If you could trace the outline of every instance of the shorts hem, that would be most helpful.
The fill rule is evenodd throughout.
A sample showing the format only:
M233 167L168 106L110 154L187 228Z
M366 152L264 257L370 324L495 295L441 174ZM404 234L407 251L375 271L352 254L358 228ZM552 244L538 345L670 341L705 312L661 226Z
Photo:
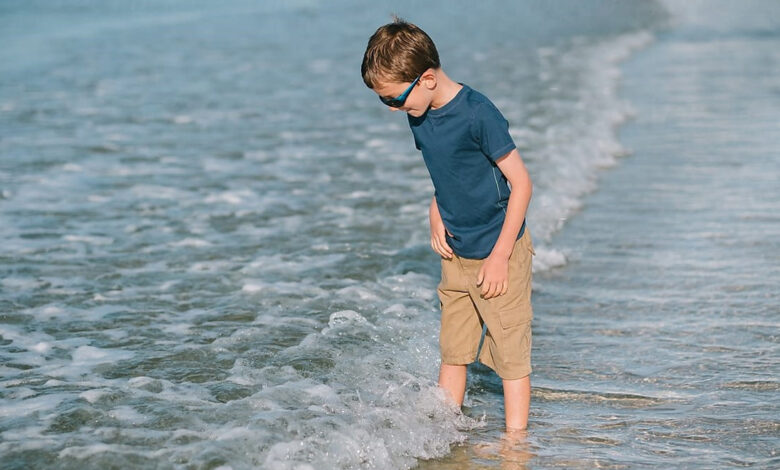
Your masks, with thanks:
M497 370L497 369L493 363L489 363L481 358L480 357L479 362L492 370L503 380L512 380L521 379L525 377L530 375L532 371L532 367L523 368L518 372L510 373Z
M442 364L453 365L466 365L471 363L475 361L476 351L468 355L459 356L455 357L446 357L442 356L441 359Z
M520 373L514 374L507 374L507 376L503 376L497 372L497 373L502 380L515 380L524 378L530 375L532 371L533 370L529 368L526 373L525 371Z

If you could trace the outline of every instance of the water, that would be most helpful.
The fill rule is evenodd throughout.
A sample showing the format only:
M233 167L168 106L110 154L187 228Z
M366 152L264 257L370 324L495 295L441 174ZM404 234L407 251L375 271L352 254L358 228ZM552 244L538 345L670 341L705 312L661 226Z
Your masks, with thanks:
M442 468L518 466L585 468L778 466L777 280L780 257L774 178L778 169L778 10L771 2L667 5L650 2L507 2L489 11L463 3L443 9L396 2L369 9L356 2L164 2L4 2L0 11L0 89L0 447L0 468ZM526 442L513 446L501 440L502 402L498 377L481 365L472 366L464 416L444 406L437 388L438 261L427 242L427 204L433 189L403 117L384 110L359 77L359 63L368 37L393 11L419 24L434 37L449 75L489 95L505 114L536 186L528 221L536 241L534 376L530 429Z

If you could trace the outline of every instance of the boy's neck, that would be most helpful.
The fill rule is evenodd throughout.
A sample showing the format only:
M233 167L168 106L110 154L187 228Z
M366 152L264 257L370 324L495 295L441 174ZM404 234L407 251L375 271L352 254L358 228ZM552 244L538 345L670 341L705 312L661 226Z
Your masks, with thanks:
M450 102L457 94L461 90L463 86L449 78L444 72L443 70L438 70L437 75L436 88L430 105L433 110L439 108Z

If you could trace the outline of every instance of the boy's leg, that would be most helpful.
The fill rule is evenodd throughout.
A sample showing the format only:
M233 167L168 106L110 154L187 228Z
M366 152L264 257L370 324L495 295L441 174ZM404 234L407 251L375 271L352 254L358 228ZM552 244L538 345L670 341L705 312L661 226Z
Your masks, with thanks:
M530 375L519 379L509 380L503 380L506 428L508 432L513 431L526 429L529 415L531 389L530 382Z
M449 393L451 397L458 406L462 405L464 399L467 373L467 365L459 365L443 364L442 362L440 370L438 384Z
M508 431L527 428L530 400L530 385L532 336L531 327L533 312L531 304L531 263L534 252L529 232L528 231L516 242L509 260L509 289L505 294L489 299L481 298L481 288L474 283L470 284L471 296L476 305L481 317L487 325L487 332L479 361L496 371L503 381L504 389L506 425ZM466 263L469 277L475 277L482 263L479 259Z
M450 259L442 258L442 278L437 290L440 301L441 313L440 343L441 363L439 378L439 386L446 390L457 405L461 406L464 398L466 383L466 364L474 362L482 332L482 325L475 307L470 297L460 258L456 254Z

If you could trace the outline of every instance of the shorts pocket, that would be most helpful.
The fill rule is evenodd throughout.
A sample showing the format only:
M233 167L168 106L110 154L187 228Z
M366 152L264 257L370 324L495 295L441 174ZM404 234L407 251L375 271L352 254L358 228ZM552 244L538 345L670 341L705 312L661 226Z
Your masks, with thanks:
M505 330L503 340L503 349L504 363L514 369L518 369L512 374L520 378L530 372L531 367L532 337L532 332L531 321L524 322L509 330Z
M498 312L499 321L503 329L512 328L524 323L532 320L533 314L530 302L522 302L522 303L511 308L503 309Z

